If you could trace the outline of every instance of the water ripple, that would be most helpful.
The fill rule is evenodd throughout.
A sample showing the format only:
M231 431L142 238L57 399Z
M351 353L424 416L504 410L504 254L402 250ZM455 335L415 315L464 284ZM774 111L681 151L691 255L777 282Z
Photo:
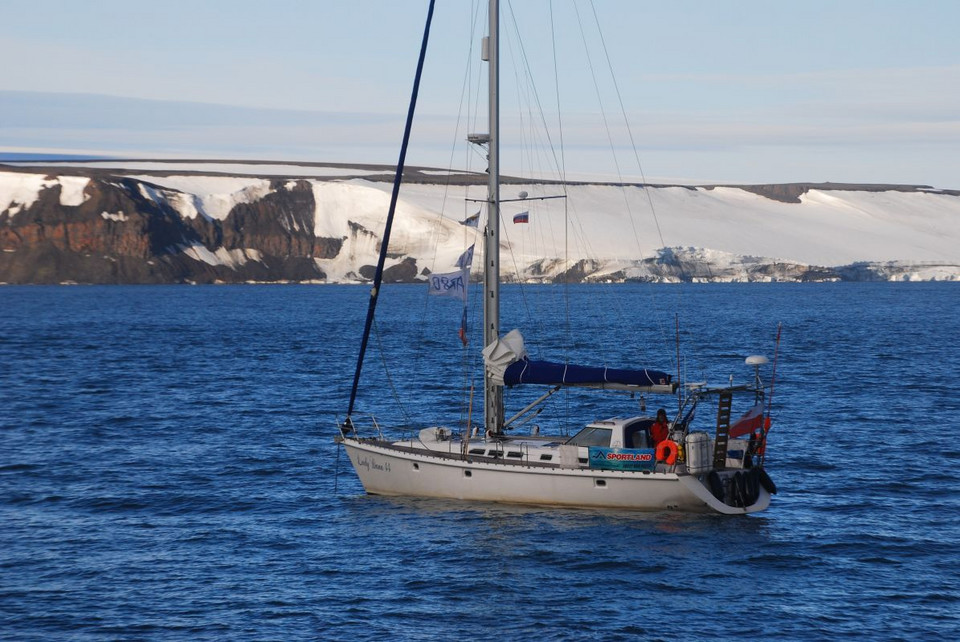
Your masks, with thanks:
M710 347L689 356L691 372L722 380L741 365L743 355L771 343L771 327L756 328L756 309L785 324L768 464L780 489L769 512L746 518L536 508L366 496L332 440L334 415L343 411L367 290L347 287L0 288L0 363L5 364L0 399L0 637L8 639L347 639L728 640L750 638L803 640L878 639L954 640L960 627L960 487L956 476L958 403L951 384L960 360L946 338L960 336L960 300L951 284L659 286L658 299L682 295L685 332ZM449 329L443 310L427 316L429 342L410 344L424 315L415 287L383 293L402 305L378 319L387 356L432 376L427 390L396 377L409 413L449 406L455 424L462 400L440 373L459 360L458 343L440 340ZM640 286L577 286L593 306L574 302L584 354L617 343L611 363L643 346L645 360L668 362L675 345L640 327L624 342L593 309L623 310L631 320L643 316L650 299ZM383 364L373 361L360 396L366 410L397 417L393 396L374 383ZM555 304L532 314L538 323L523 332L547 345L563 333ZM580 411L607 413L606 402L591 400ZM511 311L518 291L508 287L502 294Z

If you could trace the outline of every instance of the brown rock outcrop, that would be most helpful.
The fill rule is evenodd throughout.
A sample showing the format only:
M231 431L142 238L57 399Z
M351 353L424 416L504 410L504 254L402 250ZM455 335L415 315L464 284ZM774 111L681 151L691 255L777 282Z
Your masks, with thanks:
M174 192L130 178L113 179L91 178L84 190L84 201L78 205L62 205L60 184L40 189L36 201L26 208L12 208L0 214L0 283L120 283L300 281L326 278L313 259L333 258L340 251L343 239L317 238L314 234L315 203L310 183L275 181L271 192L257 201L235 205L223 221L201 216L185 219L163 196ZM212 265L183 252L189 247L201 247L211 253L227 251L243 260Z

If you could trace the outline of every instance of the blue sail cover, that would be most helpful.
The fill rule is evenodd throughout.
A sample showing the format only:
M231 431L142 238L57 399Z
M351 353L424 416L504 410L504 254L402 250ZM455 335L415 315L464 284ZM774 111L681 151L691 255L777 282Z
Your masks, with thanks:
M671 376L664 372L646 369L636 370L583 366L543 361L533 361L525 358L514 362L507 367L503 376L505 385L533 384L597 387L636 387L669 386L671 382Z

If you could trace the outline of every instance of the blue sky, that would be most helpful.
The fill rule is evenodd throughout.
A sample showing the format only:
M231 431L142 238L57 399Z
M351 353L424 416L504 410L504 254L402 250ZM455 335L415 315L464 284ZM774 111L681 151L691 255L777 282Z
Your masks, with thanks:
M512 21L523 35L523 47L547 121L555 126L559 90L568 171L578 174L635 177L638 172L594 22L594 8L647 179L750 183L805 181L921 183L960 189L960 3L953 0L759 2L607 0L552 2L561 81L554 82L549 0L504 0L504 57L505 135L530 139L529 124L537 117L514 104L514 79L524 75ZM167 157L208 157L384 163L395 163L427 0L275 1L151 0L46 1L0 0L0 108L0 152L51 151ZM475 94L480 72L470 27L478 13L472 0L439 0L410 163L477 168L477 159L452 147L468 129L484 129L480 122L456 124L465 78ZM504 157L506 172L532 171L540 165L511 146ZM613 163L588 62L593 65L619 159ZM100 100L100 95L142 100ZM586 36L580 36L575 5Z

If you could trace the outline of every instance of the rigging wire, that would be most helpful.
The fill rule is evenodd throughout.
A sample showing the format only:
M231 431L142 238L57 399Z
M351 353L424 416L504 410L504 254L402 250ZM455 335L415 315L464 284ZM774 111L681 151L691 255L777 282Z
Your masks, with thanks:
M517 43L520 59L523 64L523 68L525 72L526 80L530 86L532 96L536 104L538 114L539 114L543 129L554 163L554 168L559 171L560 164L557 156L556 149L550 134L550 129L547 123L544 110L541 103L534 78L530 70L531 68L529 62L523 43L514 11L512 3L508 2L507 5Z
M377 266L371 291L363 336L359 353L345 421L344 429L352 427L351 415L355 404L364 357L375 315L376 306L382 281L384 266L389 245L389 239L395 213L406 156L425 58L435 4L435 0L430 0L413 87L411 95L393 188Z
M437 271L437 258L443 227L444 215L453 177L454 159L461 140L461 123L467 120L469 130L470 113L473 47L479 19L479 6L476 2L471 13L470 36L467 40L468 46L457 114L452 140L450 146L450 152L441 203L435 218L435 229L436 239L433 245L432 270ZM431 297L427 296L424 301L419 327L415 361L417 365L423 364L421 347L425 344L424 338ZM463 390L468 390L469 368L470 357L465 345L461 351L461 367L466 383ZM470 227L464 225L462 251L467 251ZM467 200L463 200L463 220L468 214ZM461 414L468 414L465 405ZM473 242L476 243L476 234L474 234ZM464 404L469 403L464 396ZM469 167L469 152L467 156ZM468 185L465 191L470 190Z
M528 318L532 320L539 325L539 321L534 318L531 312L531 308L527 294L525 285L520 277L520 272L515 253L511 249L510 256L513 263L519 293L520 293L522 305L526 313ZM501 217L500 223L501 227L501 233L508 246L512 246L509 239L509 234L506 225L505 217ZM538 352L538 359L543 356L539 354L540 346L538 342L534 347Z
M570 194L566 184L565 151L563 135L561 102L560 98L557 44L553 3L550 2L550 11L555 93L557 102L559 141L559 153L549 127L523 42L512 5L508 5L511 19L512 33L516 35L518 55L523 66L523 73L516 73L518 80L523 77L531 89L526 95L521 91L520 96L528 96L532 103L531 113L538 114L551 155L553 166L560 176L565 197ZM590 237L583 228L583 221L579 216L574 223L570 213L576 212L576 205L567 198L564 202L563 260L564 268L560 275L563 294L565 338L563 342L566 348L572 345L570 287L576 270L586 270L591 261L570 265L570 244L572 231L579 246L583 247L589 256L597 256L596 252L591 248ZM636 243L639 248L639 234L623 182L622 173L616 155L611 129L599 87L595 67L591 59L582 17L578 9L577 18L580 25L580 33L587 56L611 151L613 155L624 201ZM520 277L517 257L510 245L515 272ZM524 305L528 318L532 318L529 305L524 294ZM626 315L620 308L621 318ZM661 337L665 333L661 327Z
M545 140L545 146L549 151L548 157L551 162L551 168L549 172L540 170L542 175L555 174L560 179L556 182L567 196L565 161L563 157L562 123L558 128L560 135L560 141L559 145L554 142L546 115L526 51L512 4L508 3L508 7L511 24L516 41L519 61L522 65L523 74L515 73L519 87L522 79L530 89L525 95L532 101L528 110L534 118L530 120L539 122L541 129L534 129L531 121L531 136L536 139L541 132ZM554 71L555 77L559 75L556 69L556 54L554 50ZM552 1L551 4L551 36L554 30L552 19ZM511 41L507 40L507 46L510 47ZM559 91L557 97L559 110Z
M486 20L481 18L481 7L485 6L481 1L475 0L471 14L472 18L465 67L466 108L467 114L467 132L476 130L482 108L480 97L485 94L480 90L485 75L481 73L476 74L476 92L472 83L474 63L480 67L480 61L475 57L473 48L479 26L487 24ZM483 386L483 369L480 351L470 350L464 345L461 361L463 383L461 392L462 400L460 421L465 423L468 432L473 409L474 389ZM467 295L467 340L469 344L469 327L482 328L482 322L470 324L470 312L475 317L478 310L482 315L482 292L470 286L468 272ZM474 214L472 201L468 200L473 185L468 182L464 190L464 220L473 215L478 217L475 228L465 225L463 247L465 252L471 229L482 229L480 217L485 213L482 207ZM468 143L465 147L465 165L468 172L473 165L471 161L475 159L487 164L489 160L487 155L481 154L478 146ZM463 142L458 129L454 136L454 146ZM473 239L474 246L478 241L478 234L474 231ZM453 164L453 154L451 154L450 168ZM463 97L461 97L461 111L463 108ZM471 382L472 377L477 377L476 381Z
M640 248L640 237L624 187L624 183L619 161L617 157L612 131L607 118L607 111L604 104L591 54L579 9L574 2L574 9L577 15L578 25L588 66L593 84L603 124L620 187L624 198L624 203L636 242Z
M560 79L559 75L555 21L553 0L550 0L549 6L550 14L551 37L555 95L557 103L557 124L560 149L559 158L559 164L560 178L564 196L568 196L566 177L564 134L560 93ZM564 278L563 286L564 291L566 347L572 342L570 317L570 305L569 286L570 278ZM569 214L568 199L564 197L564 262L565 270L570 270L569 245ZM567 359L569 355L565 353L563 358Z
M644 258L639 233L627 193L611 130L598 83L592 57L589 48L580 12L575 2L574 9L576 13L587 60L601 112L602 118L625 206L637 246L641 262ZM605 41L596 8L592 0L589 2L600 43L628 134L631 146L643 183L642 188L647 198L656 228L661 247L665 247L661 229L650 192L647 188L634 137L627 116L621 93ZM668 346L670 341L659 311L655 316L664 346ZM660 311L660 306L656 304L656 296L651 288L650 292L654 302L654 309Z
M565 362L569 362L572 339L570 295L570 280L569 229L570 225L569 214L569 198L563 198L564 216L564 227L563 231L564 253L563 257L565 278L563 279L564 323L565 338L563 356ZM557 108L557 124L560 149L560 177L564 196L568 196L566 177L565 150L560 87L560 78L558 66L557 43L553 0L549 1L552 53L554 76L554 85ZM563 397L563 423L565 427L570 424L571 396L566 388Z
M456 150L456 141L451 146L451 152L443 185L443 192L435 223L436 240L433 245L434 252L430 264L435 270L440 237L443 228L442 224L443 216L448 198L452 180L453 160ZM387 361L385 348L379 330L379 326L374 319L373 327L377 340L377 346L384 373L391 391L393 398L406 422L409 422L409 416L406 410L392 379ZM412 361L412 368L416 373L423 365L423 351L426 321L430 304L430 297L425 297L418 326L417 340L414 344L414 353ZM459 136L460 126L463 115L464 95L468 93L468 85L470 77L468 55L468 63L462 86L454 137ZM471 37L475 32L476 20L474 11L474 20L471 26ZM473 42L472 36L467 42Z
M666 248L665 242L654 203L640 159L635 140L625 107L620 89L603 33L594 1L590 0L590 5L600 42L609 71L631 147L642 184L642 188L645 194L657 232L661 248ZM664 344L669 343L662 319L658 313L657 322ZM660 306L656 303L656 292L651 288L650 294L654 304L654 309L659 310ZM683 263L681 259L678 263L681 279L684 280ZM682 297L682 289L677 295ZM678 299L678 309L680 306L680 299Z
M473 43L477 29L480 3L475 1L470 28L471 37L466 40L469 43L457 117L441 202L435 221L436 238L431 265L436 268L440 236L443 227L444 213L453 180L454 158L458 147L457 142L460 138L461 123L465 120L469 123L471 119L471 104L480 102L472 99L473 94L471 85L472 71L471 64ZM376 336L378 350L384 372L394 400L405 420L409 424L410 418L391 376L384 345L377 322L374 320L372 327ZM426 320L428 315L431 297L426 295L418 326L418 339L415 344L413 363L414 370L423 366L423 348L426 344L425 337ZM469 351L463 349L463 372L467 382L464 386L464 390L469 390L469 372L468 363L470 359ZM464 226L464 238L463 249L466 251L470 227ZM471 152L476 153L471 146L467 144L467 168L469 172ZM468 181L464 188L468 193L471 186ZM464 205L465 219L467 208L465 199ZM476 120L476 108L472 117ZM466 103L466 118L463 117ZM468 413L468 409L464 409L464 413Z
M658 236L662 247L666 246L652 198L646 187L646 180L633 134L626 112L619 85L613 72L613 66L605 40L594 2L590 0L590 5L596 26L602 49L609 69L621 112L634 156L648 202L656 227Z
M514 77L518 92L518 96L521 100L525 97L535 103L539 111L541 122L546 123L529 65L512 3L508 1L505 17L509 18L508 23L512 30L501 32L501 45L505 47L508 54L507 59L513 63ZM522 273L520 269L514 244L510 240L506 217L501 217L500 222L501 235L509 251L510 259L514 268L514 280L521 298L521 306L528 320L540 327L540 321L533 313ZM556 162L556 155L549 134L549 129L544 126L549 148L553 153ZM529 110L531 114L530 125L532 138L536 138L536 130L533 129L534 111L531 106ZM526 93L521 90L525 86L529 89ZM522 121L522 104L519 113ZM516 41L516 52L512 47ZM521 149L525 146L521 139ZM521 132L526 130L521 126ZM512 40L509 35L515 36ZM539 345L535 348L539 351Z
M470 37L464 72L466 91L467 133L477 130L483 108L481 97L486 95L482 88L485 74L476 73L476 85L472 82L474 67L482 67L482 63L474 54L473 45L480 40L476 36L480 25L488 24L487 16L481 15L488 4L479 0L474 0L471 11ZM472 414L483 414L473 412L474 389L483 387L484 370L481 351L468 349L464 346L461 359L463 380L460 422L464 422L469 432ZM470 287L468 274L467 293L467 340L469 345L471 327L482 330L483 322L473 322L483 314L482 288ZM464 146L465 169L470 172L474 161L480 161L489 172L489 153L483 155L481 146L469 143ZM472 189L477 186L468 180L464 188L464 220L475 214L478 218L474 229L480 230L485 227L481 219L485 212L482 207L474 214L472 210L474 201L470 198ZM471 228L464 225L464 252L467 246L467 237ZM453 146L463 143L458 130L454 136ZM474 243L478 242L478 234L474 232ZM479 342L483 343L481 331ZM463 99L461 98L461 111L463 108ZM450 164L452 169L452 154Z
M517 68L517 56L509 58L513 62L514 76L518 90L518 96L521 104L518 110L521 147L521 176L546 176L553 172L544 171L543 154L538 154L534 151L546 147L541 134L541 130L537 128L534 104L535 100L531 100L529 83L522 82L522 78L530 75L529 70L525 76ZM529 237L533 246L528 249L525 244L519 248L522 255L529 256L548 256L547 249L557 247L553 216L543 216L551 213L551 208L534 198L524 204L531 216L531 220L536 221L527 227L527 233L520 236L525 240ZM543 193L542 183L537 183L531 177L528 188ZM540 265L541 273L547 260L541 258L535 265ZM529 158L529 171L524 171L524 162ZM534 275L517 272L518 276L530 277ZM510 40L506 39L507 48L510 52ZM524 113L529 113L529 119L524 119ZM547 242L548 236L551 242Z
M406 424L410 424L410 419L405 407L401 399L397 388L390 373L386 358L379 326L376 320L373 321L373 332L377 342L378 350L381 360L385 376L387 380L388 386Z

